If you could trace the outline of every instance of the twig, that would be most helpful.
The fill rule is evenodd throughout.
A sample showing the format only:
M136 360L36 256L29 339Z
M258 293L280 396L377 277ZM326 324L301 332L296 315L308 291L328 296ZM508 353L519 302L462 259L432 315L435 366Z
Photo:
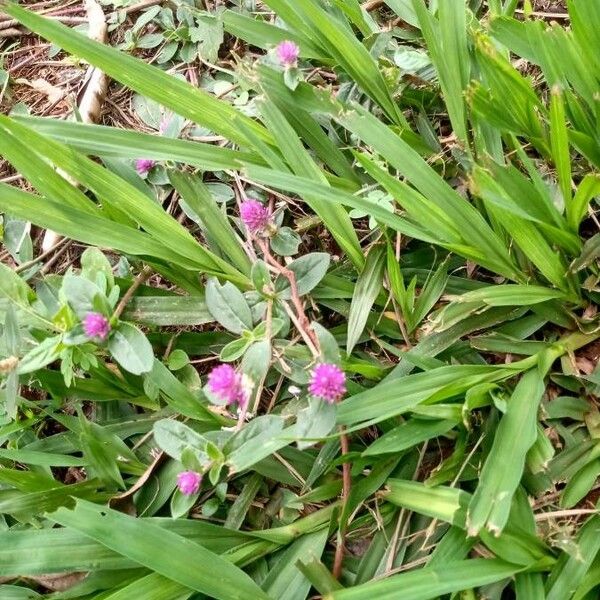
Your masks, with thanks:
M87 83L79 104L79 110L83 123L94 123L99 121L101 109L108 90L108 77L99 69L91 66L88 72ZM88 38L104 44L107 42L108 30L103 10L96 0L85 0L85 4L89 26Z
M133 283L121 299L114 312L112 318L117 320L121 315L139 287L149 278L152 273L152 269L148 266L145 266L135 279Z
M127 15L138 12L145 9L162 3L163 0L144 0L140 2L122 9ZM114 12L120 12L119 10Z
M574 517L582 515L593 514L598 514L600 511L597 509L572 509L570 510L564 510L545 512L535 514L534 517L535 521L539 521L553 519L568 517Z
M362 4L361 8L368 12L372 11L378 8L384 4L384 0L368 0Z
M22 36L26 34L26 32L19 29L13 28L8 29L0 30L0 38L5 38L18 37Z
M96 123L100 118L100 113L108 88L108 78L100 69L90 66L86 75L86 84L78 108L81 119L84 123ZM107 43L107 27L103 11L96 0L85 0L85 5L87 17L83 20L89 22L88 37L100 43ZM55 232L48 229L45 233L42 244L43 251L55 245L61 237ZM59 170L58 171L68 182L77 187L78 183L74 178ZM61 21L61 16L55 18Z
M85 17L75 16L46 16L46 18L55 21L68 25L77 25L82 24L87 22L87 19ZM0 22L0 30L6 30L14 27L20 25L19 21L14 19Z
M570 15L566 12L563 13L553 12L534 11L526 13L530 16L538 17L543 18L552 18L570 20ZM516 9L515 13L521 14L525 14L525 11L522 9Z

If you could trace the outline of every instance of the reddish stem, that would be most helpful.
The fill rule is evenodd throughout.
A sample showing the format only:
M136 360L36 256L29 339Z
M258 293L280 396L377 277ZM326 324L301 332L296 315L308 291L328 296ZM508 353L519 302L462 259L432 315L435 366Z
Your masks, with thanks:
M344 544L346 528L346 522L341 523L335 552L333 568L333 575L335 579L339 579L341 575L344 552ZM342 493L341 497L342 503L341 516L345 519L346 508L350 493L351 487L351 464L347 461L342 464ZM344 457L349 454L349 443L345 428L343 425L340 429L340 434L341 453Z

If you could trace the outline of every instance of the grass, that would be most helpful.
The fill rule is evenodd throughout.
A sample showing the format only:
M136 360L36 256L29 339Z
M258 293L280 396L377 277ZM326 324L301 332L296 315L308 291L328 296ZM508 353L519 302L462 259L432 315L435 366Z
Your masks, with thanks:
M184 120L174 136L23 115L0 116L0 154L28 183L24 187L0 184L5 264L0 263L0 598L290 599L453 598L592 600L600 587L598 405L600 330L598 322L600 140L596 132L600 11L587 0L569 0L566 24L549 23L516 2L393 1L360 5L358 1L270 0L253 12L234 3L194 21L213 57L224 27L221 50L244 49L226 69L237 94L235 102L170 74L168 53L154 66L11 2L1 8L22 25ZM75 265L64 268L36 244L29 227L54 231L82 246ZM274 48L284 39L299 44L299 63L283 67ZM325 393L313 372L322 362L339 377ZM101 314L110 333L91 335L88 314ZM201 485L188 489L180 482L183 471L203 476ZM257 226L246 215L248 198L260 201ZM171 52L186 53L189 33L180 31ZM152 159L149 173L136 173L134 159ZM192 126L204 133L205 141L191 139ZM226 393L214 383L227 372Z

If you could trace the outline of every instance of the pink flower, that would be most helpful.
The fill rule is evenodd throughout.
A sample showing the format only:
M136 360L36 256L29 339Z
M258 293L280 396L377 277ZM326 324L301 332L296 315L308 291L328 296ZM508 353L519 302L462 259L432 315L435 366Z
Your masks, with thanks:
M345 387L346 378L344 373L338 366L328 363L320 363L313 369L309 386L309 391L312 396L319 397L329 403L333 403L340 400L346 392L346 385Z
M295 66L298 59L300 53L300 49L297 44L292 41L286 40L277 45L276 50L277 56L281 64L287 67Z
M202 480L202 474L194 471L183 471L178 474L177 479L177 485L181 493L185 495L192 495L197 493L200 488Z
M154 160L150 159L137 159L135 162L135 166L137 173L141 176L147 174L156 164Z
M97 338L102 340L106 339L110 331L110 325L108 319L102 314L94 312L90 312L85 315L83 323L84 334L89 338Z
M240 204L240 216L250 232L254 233L265 228L269 223L271 216L269 209L257 200L249 199Z
M253 385L251 379L239 373L229 364L221 364L213 369L208 376L208 387L210 392L228 405L236 403L243 409L247 404Z

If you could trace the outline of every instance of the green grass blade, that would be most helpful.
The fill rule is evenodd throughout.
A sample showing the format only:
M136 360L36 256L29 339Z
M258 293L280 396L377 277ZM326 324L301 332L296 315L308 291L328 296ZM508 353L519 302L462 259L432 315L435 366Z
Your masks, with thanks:
M321 4L313 0L299 0L293 4L293 10L286 7L288 3L283 0L266 0L269 6L293 27L302 32L309 30L319 45L326 50L336 63L340 65L362 88L367 94L381 106L390 119L403 127L408 128L406 120L394 101L377 64L366 48L354 35L347 22L342 22L341 18L323 9ZM293 22L288 20L288 14L293 11L294 15Z
M304 58L311 58L326 62L330 60L326 53L302 34L301 30L291 31L245 15L233 10L226 10L223 14L224 29L231 34L242 39L255 46L267 50L281 42L287 40L295 42L300 47L300 56Z
M355 104L352 110L338 114L335 119L378 152L395 168L404 176L430 201L437 204L453 221L456 229L461 232L469 232L470 245L479 249L483 259L490 268L511 278L517 277L516 273L504 244L491 229L477 210L449 186L413 149L390 129L368 112Z
M213 254L198 243L188 231L151 199L134 187L98 164L59 143L39 135L32 130L5 117L0 117L0 126L5 132L5 143L8 144L8 138L26 140L47 160L52 162L80 183L96 193L104 202L109 204L119 211L125 211L133 218L150 234L163 244L174 249L176 253L193 259L209 273L227 274L244 282L244 277L226 262ZM45 166L46 170L51 171L51 167Z
M570 213L572 194L571 189L571 163L569 151L569 144L564 103L562 91L559 86L554 86L551 91L550 112L550 140L553 159L556 169L559 186L562 193L567 213L567 219L571 220L569 213Z
M307 596L311 587L311 583L297 566L298 560L320 559L328 536L327 528L301 537L280 553L278 557L274 559L268 574L261 586L270 598L285 598L291 600L304 600Z
M380 222L408 236L432 243L436 243L434 239L420 227L401 217L388 211L380 206L365 200L355 195L317 183L309 179L256 166L247 166L246 171L250 179L254 181L303 196L318 197L329 205L339 203L349 207L366 211Z
M244 116L226 102L218 100L203 91L144 62L104 44L91 40L86 36L55 21L42 17L11 2L5 2L2 10L31 30L52 42L67 52L86 60L112 78L181 115L216 132L241 145L251 147L238 124L242 123L266 141L270 141L268 134L261 126Z
M156 572L185 586L223 600L244 600L250 597L268 600L268 596L242 571L231 563L196 543L169 531L107 508L83 501L78 501L73 510L61 509L51 515L52 520L64 526L78 531L98 541L107 547ZM162 552L155 552L158 547Z
M445 101L455 134L464 145L468 145L468 139L466 123L466 111L464 95L469 80L470 68L470 59L468 51L467 30L466 22L467 8L463 0L440 0L438 10L439 20L436 20L426 6L424 0L412 0L414 10L418 17L421 30L426 41L429 52L438 74L443 92Z
M357 280L349 312L346 350L349 355L361 336L374 303L382 287L382 280L385 263L385 249L381 246L371 250L368 255L364 266Z
M547 600L561 600L571 597L589 569L594 559L600 551L600 516L596 515L589 519L580 530L576 540L576 550L571 554L564 552L550 574L546 596Z
M537 409L545 388L543 377L537 369L532 369L523 376L513 392L505 414L500 421L490 453L481 472L478 485L469 506L468 519L468 533L475 536L484 527L497 536L507 524L512 498L523 474L524 465L527 452L536 440Z
M199 265L192 260L186 259L166 248L148 235L136 229L114 222L100 215L92 216L86 212L71 208L59 202L54 202L20 190L6 184L0 184L0 210L21 219L28 220L41 227L48 228L69 238L89 244L111 248L128 254L152 257L181 265L190 269L198 269Z
M259 104L266 124L276 140L283 155L296 175L312 179L322 184L327 185L325 177L315 163L302 144L296 133L277 106L272 101L268 100ZM343 206L332 206L320 199L317 195L313 196L307 195L305 200L323 221L340 246L348 255L357 268L362 266L364 259L356 233L351 220Z
M442 486L436 487L426 487L422 483L392 478L386 482L386 491L385 496L386 500L399 506L457 526L464 530L466 518L466 513L470 498L469 494L459 489Z
M194 593L186 587L176 582L156 573L151 573L132 582L113 593L103 596L103 600L129 600L132 598L144 598L144 600L186 600Z
M251 263L242 246L241 242L227 218L199 176L195 176L179 171L170 171L169 179L182 198L201 220L210 237L223 253L240 272L247 276L250 275Z
M323 600L371 600L375 597L379 600L427 600L448 594L496 582L511 577L518 571L519 567L498 559L474 559L468 560L449 562L443 565L423 568L414 572L404 573L343 590L336 591L325 596Z
M161 136L99 125L86 124L43 117L15 116L13 120L35 130L39 134L52 138L89 155L108 157L136 159L142 157L157 160L166 160L180 162L200 168L204 171L235 170L241 168L242 162L254 162L263 163L254 155L207 143L169 138Z

